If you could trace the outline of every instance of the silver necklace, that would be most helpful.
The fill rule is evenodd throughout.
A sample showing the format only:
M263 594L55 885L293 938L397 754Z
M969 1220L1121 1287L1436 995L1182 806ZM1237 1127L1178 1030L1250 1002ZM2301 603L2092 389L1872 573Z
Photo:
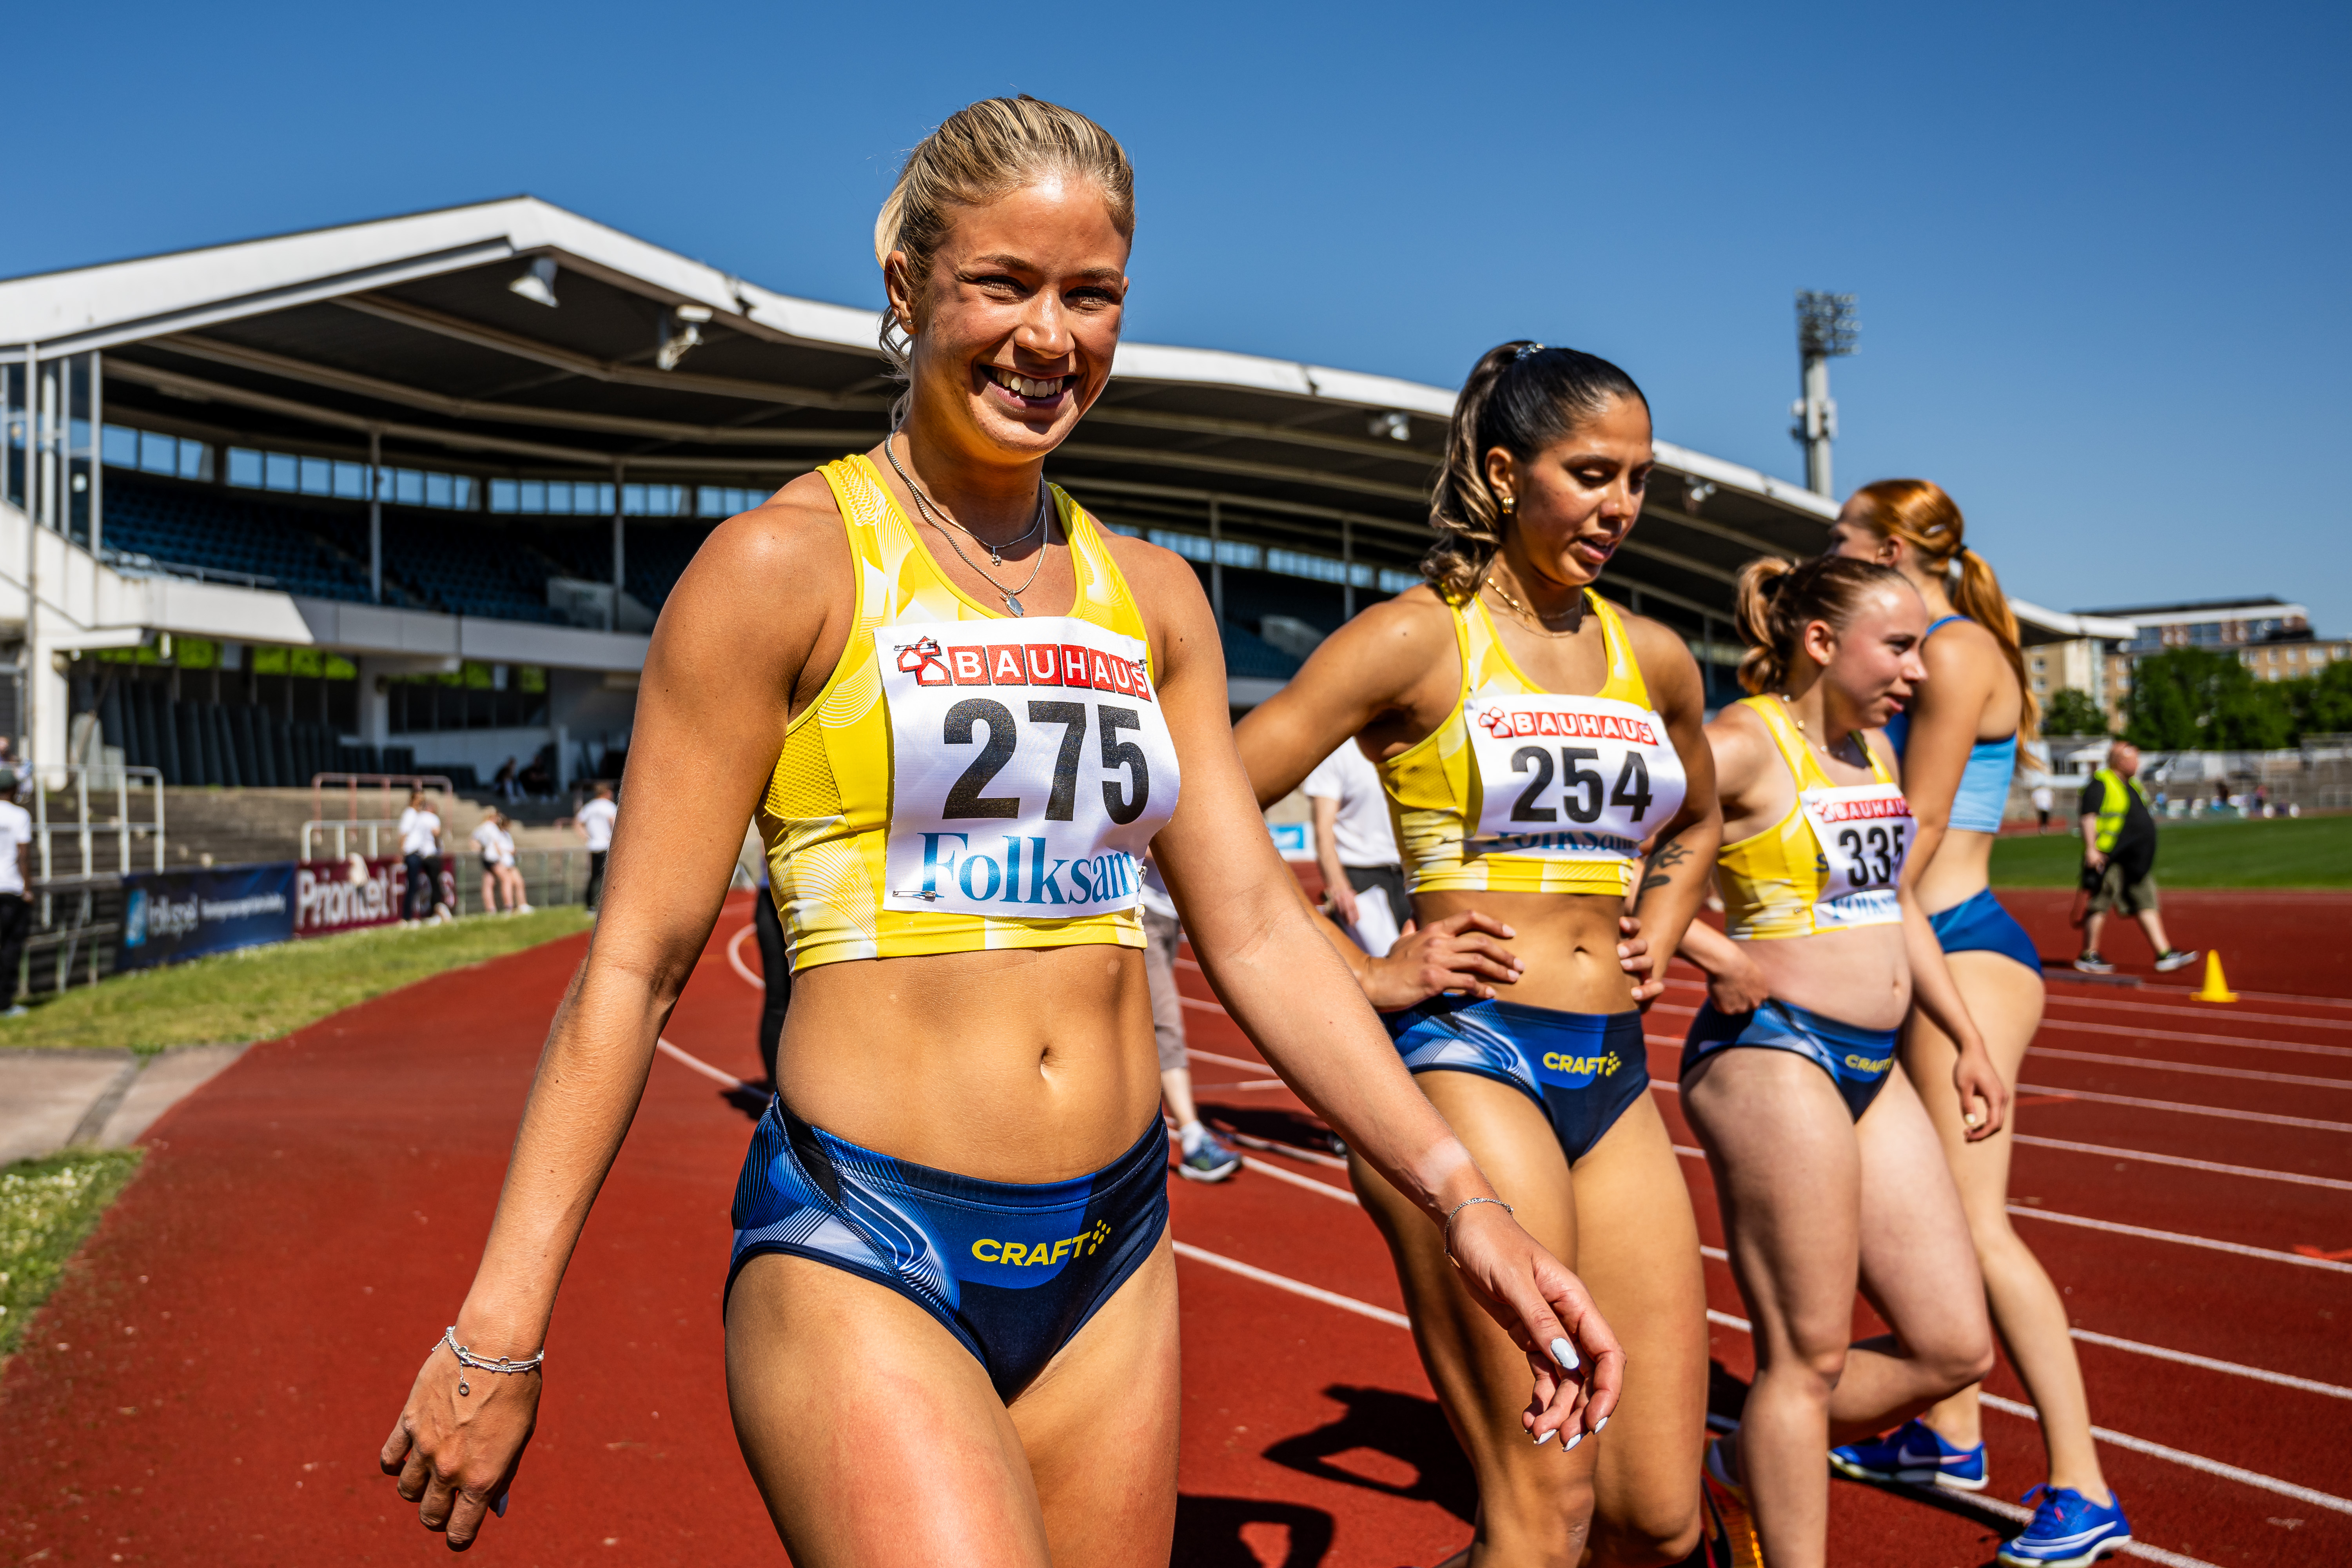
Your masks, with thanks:
M1002 566L1001 548L1013 547L1044 531L1046 522L1045 495L1041 488L1036 516L1031 526L1001 547L988 543L966 527L946 516L916 484L894 454L895 431L891 439L886 439L885 450L896 471L918 503L918 510L940 531L959 558L992 585L1014 617L1025 616L1025 609L1019 596L1032 586L1040 574L1046 552L1045 541L1040 542L1030 576L1016 589L1008 589L963 552L954 534L961 531L988 551L992 563Z

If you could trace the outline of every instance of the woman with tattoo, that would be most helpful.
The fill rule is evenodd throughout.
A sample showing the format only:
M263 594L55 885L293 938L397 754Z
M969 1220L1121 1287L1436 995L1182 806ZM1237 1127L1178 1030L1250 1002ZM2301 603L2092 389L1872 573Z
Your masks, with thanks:
M1431 514L1438 540L1423 564L1427 583L1366 612L1327 639L1285 689L1244 720L1237 741L1261 805L1286 795L1319 760L1352 738L1377 765L1389 797L1419 929L1377 960L1330 931L1425 1093L1461 1136L1523 1225L1580 1273L1629 1352L1616 1433L1579 1452L1551 1451L1521 1436L1512 1343L1486 1322L1400 1193L1359 1159L1351 1177L1394 1258L1425 1366L1479 1478L1478 1532L1464 1561L1482 1564L1679 1562L1698 1537L1706 1368L1704 1288L1693 1211L1664 1122L1649 1096L1641 1010L1663 987L1651 955L1671 954L1697 907L1720 835L1698 670L1678 635L1606 603L1591 586L1637 521L1653 460L1650 411L1638 387L1615 365L1571 350L1514 342L1484 356L1459 397ZM1621 921L1637 908L1643 942L1620 942Z

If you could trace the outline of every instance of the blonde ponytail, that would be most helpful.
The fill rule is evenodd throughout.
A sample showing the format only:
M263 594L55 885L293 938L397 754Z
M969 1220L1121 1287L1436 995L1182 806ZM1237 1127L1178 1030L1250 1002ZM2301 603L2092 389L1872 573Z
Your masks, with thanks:
M1738 678L1745 690L1759 695L1784 688L1797 661L1807 627L1819 620L1842 633L1872 593L1894 584L1910 589L1899 573L1876 563L1843 556L1825 556L1795 564L1773 556L1750 561L1740 572L1736 591L1735 626L1748 648L1738 668Z

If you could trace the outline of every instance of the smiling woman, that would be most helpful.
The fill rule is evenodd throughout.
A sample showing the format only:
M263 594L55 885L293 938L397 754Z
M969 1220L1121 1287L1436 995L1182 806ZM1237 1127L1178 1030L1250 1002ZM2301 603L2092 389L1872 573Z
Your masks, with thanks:
M536 1418L542 1343L561 1277L635 1106L659 1029L702 952L751 818L761 835L794 977L768 1106L738 1182L725 1302L730 1394L739 1442L796 1564L1164 1563L1174 1526L1177 1394L1175 1279L1136 861L1150 850L1229 1012L1444 1252L1520 1359L1510 1424L1538 1442L1595 1431L1613 1406L1624 1356L1579 1281L1513 1220L1468 1152L1413 1086L1339 959L1312 927L1234 758L1218 629L1190 566L1169 551L1108 531L1041 474L1044 462L1105 387L1119 337L1133 202L1126 158L1107 132L1070 110L1023 98L967 108L913 153L877 229L905 395L883 446L829 463L715 531L668 600L647 654L626 778L627 797L664 803L619 819L593 951L552 1029L474 1289L415 1383L382 1460L427 1526L465 1546L506 1491Z

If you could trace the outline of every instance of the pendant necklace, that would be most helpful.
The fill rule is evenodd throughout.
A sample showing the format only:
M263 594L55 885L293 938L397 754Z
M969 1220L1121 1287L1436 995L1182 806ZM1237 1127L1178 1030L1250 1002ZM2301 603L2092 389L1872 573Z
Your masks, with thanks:
M1009 613L1015 617L1025 616L1025 609L1019 596L1032 586L1041 572L1048 540L1041 540L1030 576L1017 589L1005 587L963 552L954 534L961 532L988 551L991 563L1002 566L1002 549L1016 546L1045 530L1047 517L1045 494L1041 487L1036 515L1030 527L1001 546L990 544L963 525L946 516L915 482L895 455L895 430L891 439L886 439L885 450L894 468L918 504L918 510L941 531L959 559L990 584L1004 603Z
M1576 600L1573 610L1576 623L1562 630L1554 630L1545 624L1545 618L1513 595L1489 575L1481 579L1482 586L1491 589L1511 612L1542 636L1556 638L1571 637L1580 632L1587 602L1580 594Z
M1864 752L1865 761L1859 763L1853 762L1825 746L1810 733L1803 720L1793 712L1792 700L1786 692L1775 693L1783 703L1789 718L1807 743L1825 756L1850 766L1869 766L1866 750L1851 731L1846 739Z

